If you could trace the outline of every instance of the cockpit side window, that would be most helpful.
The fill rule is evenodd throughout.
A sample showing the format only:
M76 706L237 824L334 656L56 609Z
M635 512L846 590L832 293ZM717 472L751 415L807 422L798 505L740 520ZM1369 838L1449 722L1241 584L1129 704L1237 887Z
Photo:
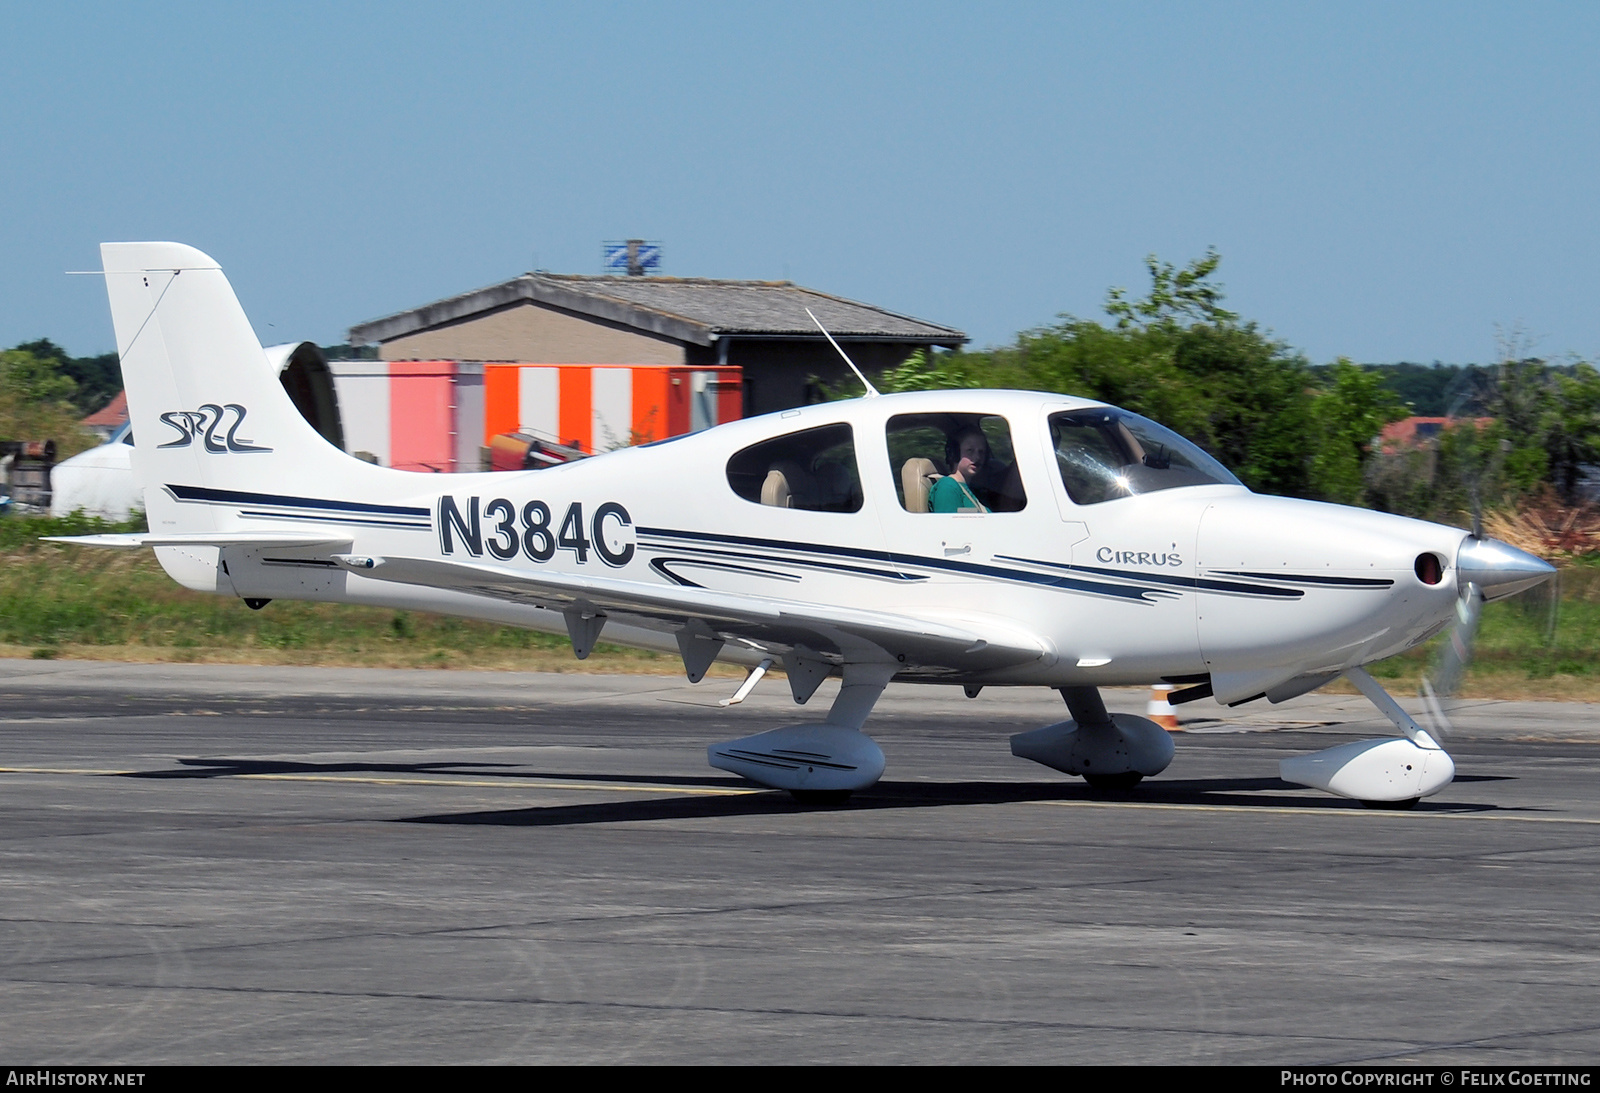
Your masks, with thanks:
M999 513L1022 511L1028 501L1017 466L1009 425L1005 417L975 413L928 413L896 416L889 420L886 435L889 458L895 477L895 485L902 507L910 512Z
M745 500L769 506L829 512L857 512L864 506L851 425L842 423L797 432L762 442L737 452L727 464L727 479L732 490Z
M1207 484L1242 485L1225 467L1190 441L1146 418L1110 407L1052 414L1049 419L1050 438L1065 489L1075 504L1085 505L1177 487Z

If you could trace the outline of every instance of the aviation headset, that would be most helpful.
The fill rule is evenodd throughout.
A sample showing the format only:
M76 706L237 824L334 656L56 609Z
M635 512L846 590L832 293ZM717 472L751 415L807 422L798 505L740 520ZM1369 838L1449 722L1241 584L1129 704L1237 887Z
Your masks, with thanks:
M961 425L946 436L944 459L949 473L954 473L959 463L960 457L960 449L959 442L961 438L969 433L974 433L983 438L986 447L990 446L987 437L977 422L973 421Z

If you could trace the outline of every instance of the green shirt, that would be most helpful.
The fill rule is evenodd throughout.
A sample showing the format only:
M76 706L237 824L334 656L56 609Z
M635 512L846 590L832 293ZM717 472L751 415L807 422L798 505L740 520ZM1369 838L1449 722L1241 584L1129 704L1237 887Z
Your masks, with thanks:
M984 513L988 511L977 499L970 489L954 476L946 476L938 480L931 489L929 495L930 511L937 513L953 513L964 511Z

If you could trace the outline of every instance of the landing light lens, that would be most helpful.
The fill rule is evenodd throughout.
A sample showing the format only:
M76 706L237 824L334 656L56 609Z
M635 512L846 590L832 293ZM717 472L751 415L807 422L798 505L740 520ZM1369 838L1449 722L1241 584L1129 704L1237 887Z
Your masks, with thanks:
M1417 577L1423 584L1431 586L1439 584L1443 575L1443 566L1438 556L1432 553L1424 553L1417 556L1414 567Z

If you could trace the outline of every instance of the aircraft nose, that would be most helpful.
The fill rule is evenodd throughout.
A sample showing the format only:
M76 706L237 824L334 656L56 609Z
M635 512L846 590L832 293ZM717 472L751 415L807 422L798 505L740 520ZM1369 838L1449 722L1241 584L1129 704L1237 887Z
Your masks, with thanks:
M1510 596L1544 582L1556 572L1555 568L1540 558L1498 540L1468 537L1458 550L1457 564L1458 582L1471 582L1479 588L1486 602Z

